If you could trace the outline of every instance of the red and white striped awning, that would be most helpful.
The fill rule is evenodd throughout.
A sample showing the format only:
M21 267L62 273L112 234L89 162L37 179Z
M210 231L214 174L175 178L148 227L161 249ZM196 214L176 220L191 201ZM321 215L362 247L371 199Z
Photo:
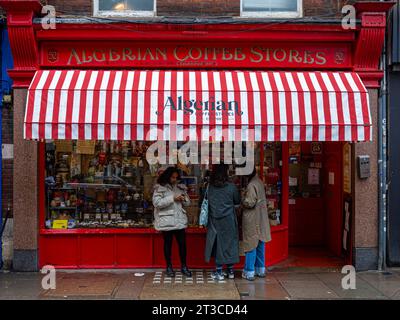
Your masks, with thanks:
M28 90L24 134L26 139L131 140L183 140L275 141L367 141L371 139L371 120L367 90L356 73L338 72L271 72L249 71L120 71L46 70L37 72Z

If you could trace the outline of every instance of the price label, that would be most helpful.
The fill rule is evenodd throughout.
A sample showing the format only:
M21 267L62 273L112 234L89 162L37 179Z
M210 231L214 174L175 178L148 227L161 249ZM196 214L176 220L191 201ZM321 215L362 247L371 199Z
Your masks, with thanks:
M53 229L67 229L68 225L68 220L54 220L52 226Z

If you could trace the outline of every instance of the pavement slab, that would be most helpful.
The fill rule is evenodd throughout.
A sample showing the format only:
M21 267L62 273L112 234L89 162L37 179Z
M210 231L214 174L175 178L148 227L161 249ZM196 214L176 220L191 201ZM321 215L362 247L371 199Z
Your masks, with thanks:
M278 283L263 283L250 282L246 283L236 283L237 287L242 300L285 300L289 299L289 295L287 291Z
M148 275L145 274L144 276L138 276L130 275L125 278L116 289L113 296L115 299L119 299L138 300L141 292L142 291L145 280Z
M363 272L357 274L357 278L361 278L376 289L387 297L392 299L392 298L396 299L400 294L400 274L392 272Z
M400 300L400 291L397 292L397 293L392 296L391 297L392 300Z
M319 273L314 275L320 279L323 283L333 291L342 299L388 299L385 295L360 277L358 275L356 278L356 289L343 289L341 282L344 275L340 273Z
M279 282L288 293L291 299L336 299L340 297L331 289L327 286L321 281L317 280L294 280L286 281L284 280Z
M286 281L317 281L318 279L315 275L315 273L294 272L293 272L273 272L272 274L279 282Z
M41 291L41 275L37 273L22 273L4 272L0 272L0 300L10 300L19 299L23 300L30 299L28 300L38 299L39 295Z
M66 298L93 297L100 299L106 299L111 298L116 287L119 286L122 281L122 276L118 274L116 275L109 273L78 273L74 274L68 273L63 273L57 272L56 289L52 290L52 289L44 291L41 295L44 298Z
M160 276L158 276L154 273L152 277L146 277L144 285L140 297L141 300L186 300L190 299L211 300L219 299L230 300L240 300L240 296L234 280L226 280L218 282L216 281L210 280L209 272L203 272L203 278L207 281L199 282L189 278L183 277L181 282L177 282L176 279L165 277L164 273Z

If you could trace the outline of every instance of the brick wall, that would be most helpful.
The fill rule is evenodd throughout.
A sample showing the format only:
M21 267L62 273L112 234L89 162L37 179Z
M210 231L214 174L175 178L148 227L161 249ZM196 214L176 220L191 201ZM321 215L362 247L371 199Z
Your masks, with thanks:
M72 0L68 1L62 0L47 0L46 2L49 4L54 6L56 10L57 14L57 16L73 16L71 15L78 16L88 16L92 15L93 10L92 7L92 0Z
M240 0L157 0L157 15L162 16L196 16L200 15L209 16L236 16L240 15Z
M13 179L12 181L13 173L13 160L3 160L2 163L2 173L3 171L2 180L2 196L3 200L2 205L3 211L3 215L4 217L9 206L12 214L13 184Z
M324 0L303 0L303 12L304 16L311 17L318 17L323 19L326 18L326 19L338 17L341 15L341 9L347 1L343 0L332 0L328 1Z
M2 110L3 121L2 124L2 137L3 143L8 144L12 144L13 142L13 137L12 133L13 127L13 115L12 108L7 106L4 106Z
M240 0L157 0L157 16L240 16ZM355 2L355 0L303 0L303 9L305 17L317 16L323 19L328 19L341 16L341 7L346 4L350 4ZM91 16L93 11L92 6L93 0L72 0L68 1L62 0L47 0L48 4L54 5L59 16L83 15Z
M13 181L13 159L2 159L2 197L3 201L2 203L3 211L4 215L6 211L9 204L12 210ZM13 113L12 108L8 107L4 107L2 111L2 119L3 117L2 125L2 132L3 144L13 144Z

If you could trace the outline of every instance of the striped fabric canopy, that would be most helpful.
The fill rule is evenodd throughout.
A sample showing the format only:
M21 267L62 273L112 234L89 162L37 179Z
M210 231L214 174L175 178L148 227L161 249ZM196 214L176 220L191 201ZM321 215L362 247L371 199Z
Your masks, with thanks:
M135 140L270 141L371 141L371 120L368 94L357 73L335 72L271 72L249 71L126 71L42 70L37 72L28 90L24 132L25 139L130 140Z

